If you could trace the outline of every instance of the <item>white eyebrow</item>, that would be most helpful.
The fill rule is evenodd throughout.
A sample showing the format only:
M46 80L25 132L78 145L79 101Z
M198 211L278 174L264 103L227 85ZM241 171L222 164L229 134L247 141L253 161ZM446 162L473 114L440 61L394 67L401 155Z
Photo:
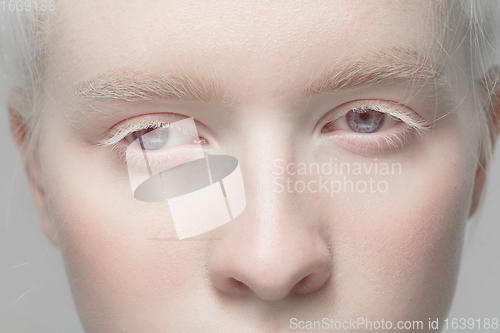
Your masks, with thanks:
M211 101L224 99L225 96L218 79L205 79L174 72L160 75L147 72L141 72L125 69L116 69L96 75L75 85L75 95L88 101L106 99L127 101L162 100Z
M161 100L205 101L224 101L227 97L224 92L222 82L214 75L204 78L192 76L178 72L159 74L122 69L117 69L99 74L77 84L74 89L76 95L88 101L106 99L128 101ZM416 51L393 49L369 57L359 58L353 61L333 65L328 67L324 66L318 73L312 75L310 80L303 90L305 95L317 93L331 92L391 81L402 80L433 80L435 83L444 78L442 66L420 55Z
M440 85L446 83L443 66L434 61L420 55L417 52L408 50L404 51L397 49L387 51L372 56L360 58L355 61L346 63L338 64L328 67L324 67L316 74L312 76L306 90L309 94L320 93L331 93L343 90L397 81L420 81L424 82L431 81L436 84Z
M123 107L118 104L118 109L108 102L179 101L218 102L229 107L237 97L229 94L222 75L213 70L196 71L194 75L189 75L181 68L173 68L163 73L155 73L127 68L118 68L94 76L79 83L74 86L74 95L76 103L72 108L73 112L66 113L70 122L79 127L94 126L94 119L115 118ZM325 93L332 93L355 88L401 82L409 82L423 84L431 84L437 88L447 88L447 82L444 72L443 65L423 56L415 51L404 49L393 48L381 52L370 54L334 64L326 64L310 75L309 80L302 83L299 93L303 97ZM127 117L125 112L122 117Z

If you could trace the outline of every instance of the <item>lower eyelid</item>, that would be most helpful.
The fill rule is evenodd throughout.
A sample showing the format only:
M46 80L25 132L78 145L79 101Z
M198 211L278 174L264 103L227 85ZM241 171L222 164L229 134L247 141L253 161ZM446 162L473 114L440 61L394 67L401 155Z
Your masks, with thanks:
M342 131L338 131L342 133L330 134L329 137L335 144L355 153L378 153L400 149L409 144L417 133L418 131L403 123L394 126L390 129L379 132L369 133L361 133Z
M190 145L186 145L165 149L161 149L157 151L146 151L146 155L148 159L149 166L153 174L155 174L165 170L203 157L204 153L203 149L197 144ZM145 161L144 150L133 148L129 149L130 145L128 146L124 145L118 148L121 163L125 164L129 169L133 168L134 172L139 172L144 173L148 172L148 166Z

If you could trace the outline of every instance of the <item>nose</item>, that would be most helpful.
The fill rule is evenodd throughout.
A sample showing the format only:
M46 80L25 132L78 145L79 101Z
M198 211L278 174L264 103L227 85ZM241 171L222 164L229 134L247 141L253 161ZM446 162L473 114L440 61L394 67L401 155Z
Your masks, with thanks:
M332 266L332 260L327 242L320 234L316 224L302 219L293 219L282 210L280 214L270 206L277 205L267 202L266 207L261 207L252 210L251 203L247 202L247 210L238 219L227 225L221 238L215 246L209 260L209 274L213 284L219 291L230 297L248 297L252 295L266 301L275 301L283 299L290 295L303 295L311 293L321 288L328 280L331 274Z
M262 135L250 135L243 131L240 135L243 149L238 149L245 186L246 207L242 214L229 223L217 230L219 240L213 244L208 260L208 273L214 288L229 297L256 297L265 301L278 301L293 295L309 295L323 287L329 279L333 264L326 230L329 229L318 205L317 194L305 193L299 195L285 191L277 191L275 185L276 176L275 162L278 157L284 161L293 160L296 156L289 143L293 141L284 139L289 135L289 128L284 125L287 121L270 121L265 124L250 117L254 114L250 113L246 126L261 129ZM262 115L257 108L255 115ZM256 125L252 127L252 120L256 121ZM267 124L274 124L267 129Z

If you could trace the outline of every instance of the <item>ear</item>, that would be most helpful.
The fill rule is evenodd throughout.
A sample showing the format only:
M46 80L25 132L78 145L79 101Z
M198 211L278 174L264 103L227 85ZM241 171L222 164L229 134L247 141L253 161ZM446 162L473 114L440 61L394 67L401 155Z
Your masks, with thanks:
M19 93L12 93L8 100L8 110L11 134L22 156L29 186L31 190L35 206L38 212L42 228L49 241L56 246L58 245L56 229L49 211L44 189L43 189L39 162L35 155L26 151L26 146L29 135L30 134L24 117L22 111L23 105Z
M489 84L484 84L485 90L491 92L491 102L489 108L490 113L488 118L490 122L489 127L490 133L490 137L492 148L494 148L500 132L500 68L494 68L487 76ZM486 172L488 168L486 164L486 157L484 152L480 153L481 159L476 172L473 194L471 206L469 214L469 218L475 213L479 205L481 196L483 192L486 181Z

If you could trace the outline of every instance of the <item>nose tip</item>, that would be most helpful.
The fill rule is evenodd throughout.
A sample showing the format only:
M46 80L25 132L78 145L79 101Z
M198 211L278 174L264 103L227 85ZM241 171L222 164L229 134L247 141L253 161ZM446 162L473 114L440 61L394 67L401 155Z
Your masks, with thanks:
M250 249L244 246L222 253L214 253L209 263L209 272L213 285L227 296L238 297L253 295L265 301L275 301L283 299L292 294L299 295L309 294L321 288L327 281L331 273L331 260L329 252L326 247L322 247L317 242L315 244L296 245L292 248L288 247L278 250L272 246L262 251L250 253L245 251Z

